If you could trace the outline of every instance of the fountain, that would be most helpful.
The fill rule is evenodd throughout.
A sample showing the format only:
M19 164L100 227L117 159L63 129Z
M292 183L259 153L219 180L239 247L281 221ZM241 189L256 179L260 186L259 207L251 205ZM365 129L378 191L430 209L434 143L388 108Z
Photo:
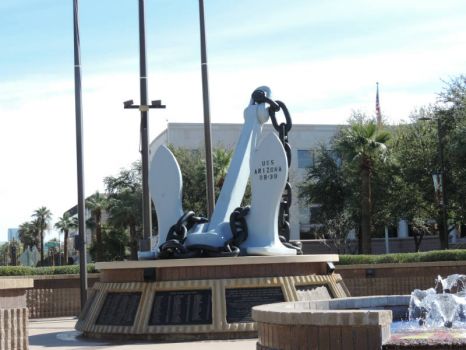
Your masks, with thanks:
M410 295L394 295L342 298L327 300L317 300L308 297L306 293L298 293L299 301L253 307L253 317L258 323L259 336L258 349L262 350L287 348L285 343L290 340L298 349L300 344L312 344L311 348L350 349L377 349L390 350L413 349L466 349L466 292L465 287L466 275L455 274L444 278L438 276L435 281L435 287L424 290L415 289ZM292 338L287 340L286 334L293 334ZM354 347L347 347L350 343ZM331 335L329 329L333 330Z
M453 274L444 279L440 275L436 280L436 284L435 288L430 288L426 290L415 289L411 294L409 310L409 320L417 320L420 326L444 326L448 328L452 327L454 322L458 322L464 319L463 309L466 304L466 292L464 289L464 283L466 279L466 275Z

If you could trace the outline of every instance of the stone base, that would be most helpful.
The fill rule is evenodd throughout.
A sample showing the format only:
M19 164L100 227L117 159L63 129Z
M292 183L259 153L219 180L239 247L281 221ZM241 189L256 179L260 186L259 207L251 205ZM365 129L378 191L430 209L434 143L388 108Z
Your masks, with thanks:
M0 278L0 350L27 350L29 345L28 340L28 310L26 306L26 289L33 287L33 280L28 278L11 278Z
M28 340L28 309L25 307L23 308L0 309L0 350L27 350L29 345Z
M327 262L338 261L337 255L315 256L248 257L232 258L200 258L196 259L101 263L96 266L101 272L101 282L96 283L90 292L88 301L75 327L89 337L112 338L177 340L242 338L257 336L257 326L251 317L251 310L253 306L269 303L299 300L300 292L305 291L307 297L317 296L322 299L322 289L327 298L339 298L348 296L340 276L328 269Z

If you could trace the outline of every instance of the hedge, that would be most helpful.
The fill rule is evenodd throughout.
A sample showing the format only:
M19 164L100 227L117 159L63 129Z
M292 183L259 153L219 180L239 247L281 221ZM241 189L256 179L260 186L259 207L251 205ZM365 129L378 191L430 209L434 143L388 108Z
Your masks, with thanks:
M38 267L16 266L0 266L0 276L17 276L40 275L48 275L71 274L79 274L79 265L66 265L68 266L44 267ZM98 272L95 268L95 264L87 264L87 273L93 273Z
M395 263L408 263L425 262L448 261L466 261L466 250L456 249L458 250L439 250L426 252L412 253L400 253L377 255L340 255L338 264L341 265L370 264Z
M448 261L466 261L466 250L442 250L414 253L400 253L377 255L340 255L338 265L374 264L391 263L406 263L425 262ZM6 266L0 266L0 276L15 276L38 275L79 274L79 265L67 265L69 266L45 267ZM98 272L95 268L95 264L88 264L87 269L88 273L94 273Z

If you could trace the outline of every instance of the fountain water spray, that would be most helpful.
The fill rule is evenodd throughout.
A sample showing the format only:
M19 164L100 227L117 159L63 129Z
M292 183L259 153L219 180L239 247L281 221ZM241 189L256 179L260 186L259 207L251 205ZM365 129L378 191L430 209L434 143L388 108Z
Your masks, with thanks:
M465 289L466 275L454 274L444 279L439 275L435 281L435 288L430 288L426 290L422 290L416 289L412 292L409 307L409 320L418 320L419 325L434 326L442 325L448 328L452 328L454 321L462 321L466 319L465 315L466 305L466 293Z

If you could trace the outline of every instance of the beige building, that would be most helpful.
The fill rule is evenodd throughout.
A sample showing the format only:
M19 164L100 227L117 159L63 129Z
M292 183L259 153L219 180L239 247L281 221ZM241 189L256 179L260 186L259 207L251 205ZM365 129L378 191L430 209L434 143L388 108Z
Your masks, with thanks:
M300 239L300 232L308 232L311 226L311 218L312 208L301 203L298 198L298 187L305 177L306 173L306 168L313 166L315 159L315 151L320 148L320 145L328 145L331 139L338 131L343 126L339 125L325 125L298 124L293 125L288 135L292 151L292 160L290 170L290 180L292 187L293 202L290 211L291 239ZM154 152L162 144L189 149L204 149L204 128L202 123L169 123L166 130L161 133L150 145L150 152ZM221 124L215 123L211 125L212 143L212 147L224 147L230 149L234 148L240 134L242 128L242 124ZM262 134L265 135L271 132L276 132L270 123L264 126Z

